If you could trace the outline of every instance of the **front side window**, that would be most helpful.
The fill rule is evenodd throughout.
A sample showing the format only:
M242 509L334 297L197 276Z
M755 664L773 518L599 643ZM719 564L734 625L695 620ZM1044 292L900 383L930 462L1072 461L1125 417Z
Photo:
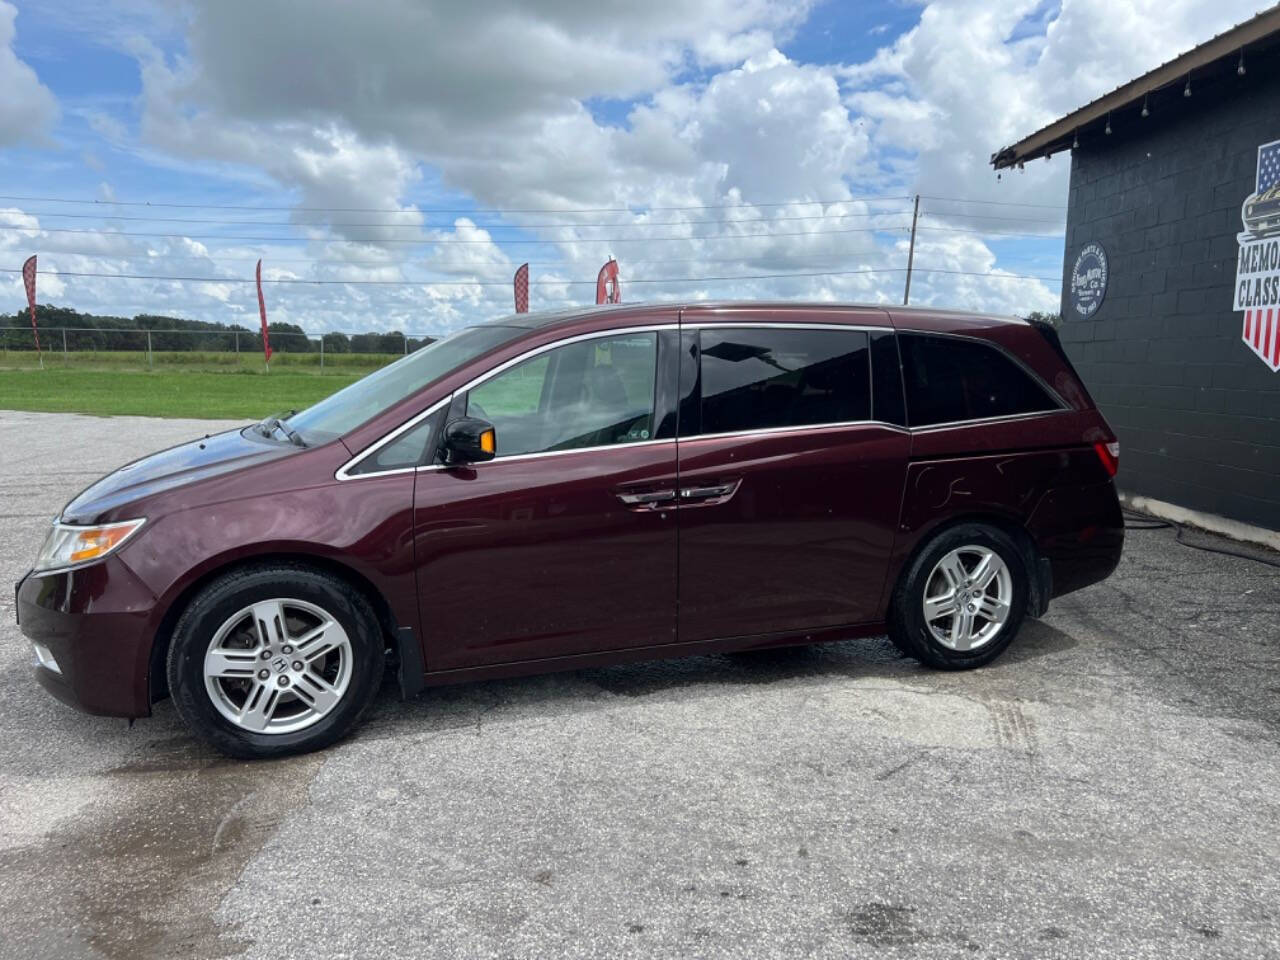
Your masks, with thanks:
M701 373L701 433L707 434L868 420L870 416L870 369L867 333L861 331L769 328L717 329L703 328L700 333Z
M488 420L496 429L498 457L576 449L648 440L652 438L657 354L657 333L648 332L582 340L552 349L515 365L472 389L467 396L466 415Z
M1055 410L1059 406L1033 378L1014 361L994 347L977 341L948 337L906 333L898 335L911 427Z
M429 344L366 376L302 411L287 418L288 424L310 444L325 442L348 432L460 366L528 332L526 328L500 325L484 325L463 330Z

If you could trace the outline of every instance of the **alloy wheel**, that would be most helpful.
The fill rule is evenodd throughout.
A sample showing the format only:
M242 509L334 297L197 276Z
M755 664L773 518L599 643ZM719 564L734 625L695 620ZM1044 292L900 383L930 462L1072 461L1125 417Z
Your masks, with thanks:
M999 635L1010 613L1013 597L1013 582L1009 569L999 554L986 546L968 545L950 551L937 562L926 582L923 601L924 622L933 638L944 647L960 652L972 651L987 645Z
M314 725L331 712L343 698L351 679L353 655L350 639L341 624L320 606L296 599L280 598L255 602L227 618L215 633L204 658L203 671L207 693L219 714L238 727L254 733L279 734L292 733Z

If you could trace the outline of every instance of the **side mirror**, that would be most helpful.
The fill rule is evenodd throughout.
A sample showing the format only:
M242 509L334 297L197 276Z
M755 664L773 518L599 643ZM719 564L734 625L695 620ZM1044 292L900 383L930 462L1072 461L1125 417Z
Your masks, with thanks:
M452 464L480 462L492 460L496 453L496 430L492 424L479 418L465 417L449 422L445 427L443 443L447 461Z

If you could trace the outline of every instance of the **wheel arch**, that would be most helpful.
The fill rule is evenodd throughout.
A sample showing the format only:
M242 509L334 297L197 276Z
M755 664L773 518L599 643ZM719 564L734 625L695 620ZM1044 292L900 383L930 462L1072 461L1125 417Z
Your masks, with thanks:
M968 524L981 524L995 528L1009 536L1021 552L1029 575L1028 616L1040 617L1047 608L1052 591L1052 575L1048 560L1040 552L1023 519L1013 514L994 509L976 509L945 516L916 531L912 548L903 556L898 557L898 564L891 582L887 582L884 600L887 612L893 609L893 600L917 557L939 536L951 529Z
M341 578L355 588L367 599L377 616L387 649L394 649L400 626L382 592L366 577L348 565L330 557L310 553L283 551L272 551L245 557L239 557L212 565L183 587L166 608L153 635L148 667L149 702L153 704L169 696L165 664L176 624L196 594L214 580L232 571L284 563L306 567Z

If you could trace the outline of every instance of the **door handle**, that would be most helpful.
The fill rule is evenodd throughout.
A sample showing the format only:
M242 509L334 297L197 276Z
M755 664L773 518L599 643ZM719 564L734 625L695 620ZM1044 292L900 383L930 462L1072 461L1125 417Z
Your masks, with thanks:
M618 498L625 504L629 506L652 506L676 500L676 491L672 489L662 489L653 491L634 493L617 493Z
M680 497L685 500L712 499L726 496L730 494L736 489L737 482L725 483L705 486L681 488Z

